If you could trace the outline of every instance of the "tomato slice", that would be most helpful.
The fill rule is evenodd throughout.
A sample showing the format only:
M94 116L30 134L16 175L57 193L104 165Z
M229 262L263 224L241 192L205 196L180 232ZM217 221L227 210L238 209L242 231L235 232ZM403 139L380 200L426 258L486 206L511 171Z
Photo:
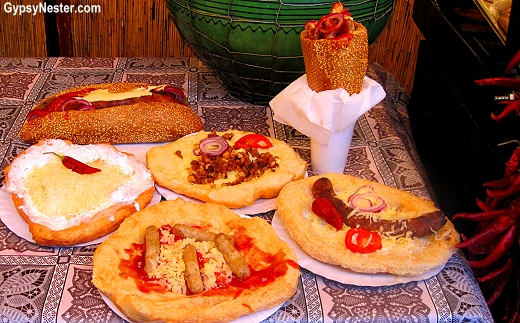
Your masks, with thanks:
M330 201L325 198L317 198L312 203L312 211L321 218L331 225L338 231L342 229L343 223L342 218L340 214L332 204Z
M49 111L50 112L62 111L61 108L61 104L68 100L69 100L75 97L81 97L86 95L94 90L94 88L87 88L78 91L66 93L61 95L53 100L45 109Z
M363 229L359 228L351 228L347 233L345 239L345 244L348 249L353 252L358 253L371 253L377 250L382 249L382 240L380 235L376 232Z
M268 138L260 134L249 134L242 137L237 141L235 142L235 146L233 146L237 149L244 148L265 148L263 149L269 148L273 146L271 142L270 142Z

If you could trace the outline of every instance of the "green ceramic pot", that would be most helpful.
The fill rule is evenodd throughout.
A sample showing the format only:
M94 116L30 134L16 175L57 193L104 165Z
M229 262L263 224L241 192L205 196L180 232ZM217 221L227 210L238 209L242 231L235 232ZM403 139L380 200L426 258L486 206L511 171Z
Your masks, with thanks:
M253 103L265 104L289 84L305 73L299 36L305 22L311 19L318 19L329 12L333 1L301 0L263 0L259 1L245 0L165 0L170 14L183 40L200 60L216 75L231 94L240 99ZM394 7L394 0L358 0L354 1L342 1L345 8L348 8L355 20L363 24L368 30L370 44L378 37L385 27Z

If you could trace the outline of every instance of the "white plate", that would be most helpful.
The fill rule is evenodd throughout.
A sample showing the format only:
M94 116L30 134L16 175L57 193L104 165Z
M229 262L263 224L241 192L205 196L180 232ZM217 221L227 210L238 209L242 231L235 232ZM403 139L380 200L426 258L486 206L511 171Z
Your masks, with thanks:
M370 274L358 273L342 267L325 263L317 260L313 258L304 251L292 238L283 225L276 211L272 221L272 225L280 238L289 244L295 252L300 266L309 270L316 274L341 283L362 286L386 286L424 280L433 276L440 272L444 266L437 267L421 275L409 276L400 276L389 274Z
M145 143L123 144L117 144L113 145L120 151L125 152L132 154L140 161L145 165L147 165L146 160L146 152L152 148L152 147L161 146L168 144L170 142L162 142L158 143Z
M264 310L247 315L241 317L237 319L229 322L232 323L257 323L262 321L274 314L283 304L279 305L269 309ZM129 322L133 322L126 317L119 309L107 296L100 292L102 298L109 307L118 315L125 320ZM194 315L196 315L196 307L194 310Z
M240 208L233 209L233 211L243 214L255 214L267 212L276 209L277 205L277 198L272 198L270 199L260 199L255 201L253 205ZM158 185L155 186L157 190L165 199L170 200L174 200L178 198L181 198L187 201L191 201L200 203L204 203L203 201L182 195L174 192L168 189Z
M0 220L14 233L18 236L30 242L35 243L29 230L28 224L24 221L18 213L11 197L4 185L0 190ZM106 235L92 241L74 245L74 247L92 245L100 243L106 240L110 234ZM160 202L161 196L155 191L152 199L149 205L152 205Z

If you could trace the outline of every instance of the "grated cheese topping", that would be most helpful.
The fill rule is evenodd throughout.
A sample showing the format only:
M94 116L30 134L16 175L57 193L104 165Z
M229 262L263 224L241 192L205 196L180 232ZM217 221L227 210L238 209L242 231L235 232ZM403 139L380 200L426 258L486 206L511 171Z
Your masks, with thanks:
M185 295L187 291L184 274L185 266L182 256L182 250L186 245L191 244L195 246L200 261L205 265L200 269L205 291L217 288L219 281L228 284L232 278L232 273L222 254L216 247L213 241L207 241L199 242L192 238L186 238L175 241L175 235L171 233L168 229L161 228L161 243L158 267L148 275L159 280L160 284L172 292Z

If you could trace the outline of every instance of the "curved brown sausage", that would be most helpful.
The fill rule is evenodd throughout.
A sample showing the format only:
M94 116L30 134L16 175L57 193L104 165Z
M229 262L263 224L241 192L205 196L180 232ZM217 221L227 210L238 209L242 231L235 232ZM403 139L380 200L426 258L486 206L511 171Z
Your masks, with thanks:
M178 103L180 102L176 99L167 95L153 93L152 95L130 98L120 100L104 101L95 101L91 103L94 107L98 109L111 107L118 106L131 105L137 103L161 102L169 102Z
M348 216L353 210L347 204L337 197L334 191L332 183L328 178L322 177L315 182L312 188L312 193L314 198L327 198L333 205L341 215L344 223L350 227L357 227L371 231L379 231L389 236L395 236L404 235L409 231L412 237L422 237L432 233L443 227L447 220L440 210L424 214L412 219L406 220L395 220L375 219L356 214Z

